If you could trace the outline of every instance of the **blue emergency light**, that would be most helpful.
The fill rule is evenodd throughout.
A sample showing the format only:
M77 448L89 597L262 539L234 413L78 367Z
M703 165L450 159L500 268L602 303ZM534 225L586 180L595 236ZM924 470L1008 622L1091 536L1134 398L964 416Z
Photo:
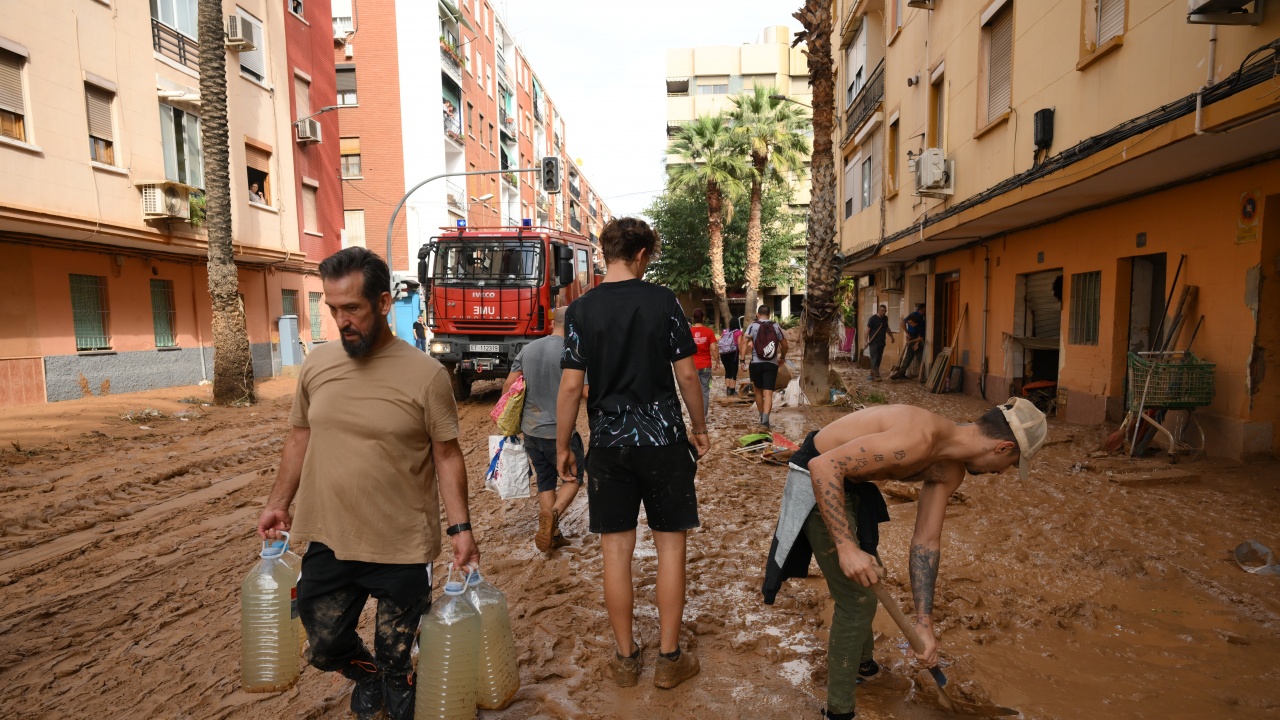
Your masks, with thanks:
M528 218L523 218L522 221L522 226L525 227L531 227L532 225L532 219Z

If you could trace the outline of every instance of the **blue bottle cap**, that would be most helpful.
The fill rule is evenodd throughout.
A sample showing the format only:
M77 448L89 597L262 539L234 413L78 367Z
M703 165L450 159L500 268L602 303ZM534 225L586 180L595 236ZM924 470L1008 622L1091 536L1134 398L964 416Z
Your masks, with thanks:
M452 595L461 595L465 590L465 586L463 582L459 581L447 582L444 588L445 594Z
M472 570L468 576L466 582L467 586L473 586L479 584L482 580L481 576L478 570Z

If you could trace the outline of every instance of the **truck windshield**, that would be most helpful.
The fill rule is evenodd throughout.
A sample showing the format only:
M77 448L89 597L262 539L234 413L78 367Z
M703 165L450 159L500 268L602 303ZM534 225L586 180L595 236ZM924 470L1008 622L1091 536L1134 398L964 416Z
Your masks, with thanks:
M439 241L436 250L433 278L436 283L463 285L504 285L537 286L541 280L542 270L542 258L541 245L535 242L477 239L469 239L458 241Z

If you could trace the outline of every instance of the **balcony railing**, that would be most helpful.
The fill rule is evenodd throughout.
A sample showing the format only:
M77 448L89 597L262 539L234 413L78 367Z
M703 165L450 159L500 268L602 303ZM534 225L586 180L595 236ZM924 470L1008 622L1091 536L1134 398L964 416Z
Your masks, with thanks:
M442 58L442 65L445 70L460 83L463 61L461 57L457 54L457 50L442 39L440 43Z
M547 196L543 194L539 193L536 200L536 206L538 210L545 213L548 209L549 203Z
M505 181L514 188L518 186L518 181L516 173L512 172L505 172L501 175Z
M199 70L198 58L199 52L199 46L197 42L178 31L153 18L152 23L152 31L153 49L163 56L193 69Z
M580 187L576 184L570 181L569 186L570 195L576 199L580 199L581 195Z
M443 117L443 124L445 135L456 142L463 143L461 117L456 108L451 114L445 105Z
M845 119L846 131L842 140L842 145L848 142L853 136L857 129L875 110L882 103L884 95L884 61L881 60L853 102L846 111Z
M579 232L581 231L582 223L578 218L574 217L570 217L569 222L570 226L574 231Z
M446 181L447 203L450 208L462 214L466 215L466 201L465 188L457 183Z
M598 212L596 206L592 203L589 207L589 211L590 215L594 218L598 218Z

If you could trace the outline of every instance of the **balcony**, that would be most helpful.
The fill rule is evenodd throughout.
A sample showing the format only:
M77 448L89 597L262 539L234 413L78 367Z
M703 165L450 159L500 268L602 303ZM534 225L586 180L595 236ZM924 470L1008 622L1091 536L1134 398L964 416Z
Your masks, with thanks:
M581 199L581 191L579 185L574 181L572 180L568 183L570 194L574 199Z
M195 70L199 69L198 59L199 47L197 42L178 31L153 18L152 23L152 38L154 51L169 59Z
M442 37L440 41L441 54L442 58L442 70L458 83L461 87L462 79L462 67L465 64L462 57L457 50L446 38Z
M454 182L446 182L447 203L450 210L464 216L466 215L466 192L464 187Z
M516 128L514 116L510 115L504 106L499 105L499 109L500 131L503 135L505 141L512 142L516 142Z
M589 212L592 218L598 218L599 217L597 209L595 204L591 204L587 207L589 208Z
M884 61L880 60L866 83L847 110L845 116L845 133L841 142L842 146L848 143L862 124L882 103L884 96Z
M355 31L353 17L349 16L332 17L333 29L333 35L335 40L343 40Z
M571 216L569 220L569 224L572 229L576 232L581 232L582 223L579 218Z
M518 188L518 181L516 173L507 171L509 172L503 172L502 176L505 182L506 182L513 188Z
M455 142L461 144L463 143L461 117L456 108L453 108L451 100L445 99L443 103L443 126L446 137Z
M549 202L547 196L539 191L536 201L536 207L540 213L546 213L549 208Z

